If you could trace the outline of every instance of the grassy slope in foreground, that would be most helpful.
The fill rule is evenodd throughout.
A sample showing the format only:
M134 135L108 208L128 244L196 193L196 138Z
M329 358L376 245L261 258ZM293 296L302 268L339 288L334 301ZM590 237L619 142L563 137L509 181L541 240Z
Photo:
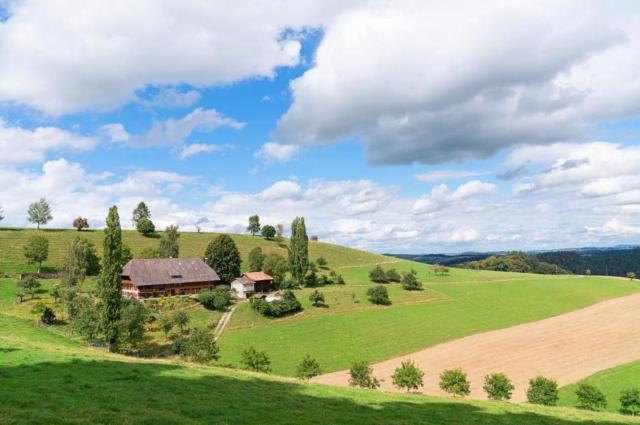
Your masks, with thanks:
M581 382L592 384L604 392L607 398L607 406L606 410L617 413L620 409L619 397L622 390L633 388L640 389L640 361L637 361L599 372L582 380ZM579 383L563 387L560 391L560 405L567 406L575 406L577 403L577 398L574 393Z
M30 229L0 229L0 272L13 273L29 271L35 271L36 267L32 265L28 265L24 257L24 245L31 236L43 236L49 240L49 259L42 265L46 268L57 268L66 251L66 247L74 238L79 236L87 239L95 244L99 255L101 255L103 230L84 231L45 229L38 231ZM387 257L331 244L319 242L310 242L310 256L312 260L322 256L327 259L332 268L357 265L373 264L390 260ZM182 232L179 240L181 257L192 257L201 258L208 243L218 235L213 233ZM287 250L273 241L268 241L258 236L254 237L247 235L231 234L245 262L249 251L256 246L261 247L265 253L276 253L286 256ZM153 237L145 237L135 231L125 230L123 234L123 240L131 249L135 257L144 249L148 247L157 248L159 241L159 233Z
M224 369L199 367L171 362L134 360L90 349L21 320L0 315L0 424L162 424L328 424L406 424L427 423L435 425L455 424L538 425L605 424L640 423L624 416L585 412L564 408L551 408L503 403L473 402L416 395L388 394L375 391L336 388Z
M441 280L432 276L426 281L428 289L444 296L431 302L395 304L388 307L376 307L353 313L330 314L331 307L316 317L305 317L306 313L287 319L249 329L229 330L222 336L221 351L225 363L238 364L241 351L246 346L253 345L268 352L271 358L274 373L292 376L296 365L305 354L310 354L317 358L324 372L348 368L353 361L362 359L374 362L406 354L446 341L477 333L534 321L581 308L609 298L627 295L640 290L640 285L625 280L594 277L517 275L507 274L508 280L500 279L500 273L491 272L494 280L487 281L483 272L452 269L451 276ZM408 265L417 269L424 279L428 266L409 262L395 265L399 269ZM331 292L335 290L346 291L355 283L347 278L348 284L342 288L327 287L320 289L331 299ZM483 278L482 283L472 280L470 273ZM364 299L361 304L369 304Z

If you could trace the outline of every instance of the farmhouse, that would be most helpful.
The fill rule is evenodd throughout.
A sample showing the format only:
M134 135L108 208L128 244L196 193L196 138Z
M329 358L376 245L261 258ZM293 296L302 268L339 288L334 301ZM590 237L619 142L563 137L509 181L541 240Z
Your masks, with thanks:
M122 282L122 292L123 296L134 298L145 298L176 295L196 294L205 289L212 289L222 282L216 272L200 259L176 258L167 259L134 259L128 262L124 268L121 276Z
M273 286L273 278L264 272L247 272L232 282L231 286L234 291L237 298L245 299L256 293L262 293L270 291Z

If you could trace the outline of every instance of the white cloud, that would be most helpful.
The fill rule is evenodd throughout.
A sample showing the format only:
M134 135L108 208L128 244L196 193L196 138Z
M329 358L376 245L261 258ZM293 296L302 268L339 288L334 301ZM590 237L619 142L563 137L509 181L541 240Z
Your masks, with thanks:
M271 3L184 0L179 2L144 0L139 1L115 0L108 4L79 0L26 0L7 4L9 19L0 23L0 101L26 104L52 114L68 113L84 109L111 109L136 99L135 92L151 85L164 87L185 84L200 87L227 84L248 78L272 78L280 66L293 67L299 63L301 46L296 33L309 26L316 27L328 22L344 6L344 2L286 1L274 8Z
M415 175L414 178L419 181L428 182L440 182L449 180L465 178L482 176L492 174L492 171L472 171L464 170L466 171L452 170L437 170L439 171L434 171Z
M283 143L329 144L354 136L363 138L367 156L370 162L400 164L416 162L431 163L486 157L506 147L518 144L547 144L566 141L582 141L585 136L583 129L594 122L637 114L640 110L640 55L640 6L633 2L612 5L608 3L591 4L587 8L581 1L518 3L503 1L433 3L408 0L370 3L343 13L329 25L317 51L313 67L291 84L294 103L280 121L276 140Z
M97 139L81 135L55 127L37 127L33 129L27 129L16 126L12 126L0 117L0 165L15 164L26 164L42 162L49 152L57 152L65 150L82 151L92 150L98 143Z
M616 218L612 218L605 223L599 227L591 227L587 226L587 230L590 232L600 234L605 236L609 236L620 237L632 235L640 235L640 226L635 226L629 225Z
M459 202L473 197L479 195L495 193L498 191L498 187L492 183L483 182L478 180L473 180L460 185L454 192L450 192L448 188L445 184L440 184L431 189L431 193L422 197L415 202L412 209L414 214L432 213L449 207Z
M182 160L186 159L192 156L204 153L211 153L220 152L226 149L232 149L234 145L226 145L204 144L197 143L193 144L183 145L180 152L178 156Z
M131 135L127 132L123 124L119 123L108 123L110 124L105 124L100 127L100 131L105 135L110 142L118 143L122 143L127 142L131 139Z
M261 160L266 163L284 163L293 159L299 152L299 147L295 145L272 143L274 142L267 142L257 151L255 152L254 157Z
M180 91L173 87L163 87L149 98L143 98L139 100L140 103L146 106L158 108L184 108L192 106L198 102L201 98L201 95L199 91L195 90Z

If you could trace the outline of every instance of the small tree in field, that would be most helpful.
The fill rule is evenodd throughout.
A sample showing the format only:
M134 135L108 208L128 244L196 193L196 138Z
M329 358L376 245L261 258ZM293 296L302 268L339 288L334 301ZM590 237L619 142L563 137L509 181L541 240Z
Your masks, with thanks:
M400 367L397 368L392 376L392 381L395 386L400 389L404 389L408 392L413 389L416 390L423 386L423 382L424 372L419 369L412 361L403 361Z
M514 386L507 376L502 373L493 373L485 376L485 379L483 388L489 399L499 401L504 400L508 400L511 398Z
M74 228L75 228L79 231L90 227L87 218L80 217L76 217L78 218L74 219L72 224Z
M595 410L599 408L605 408L607 404L606 397L604 393L600 390L594 386L586 383L580 383L575 391L578 401L577 407L590 410Z
M439 387L447 393L463 397L470 394L470 385L466 374L460 369L451 369L443 371L440 375Z
M403 289L412 291L413 290L422 290L423 286L422 282L418 279L416 270L412 270L409 272L404 274L402 278L402 285Z
M276 228L270 225L266 225L262 227L261 233L264 238L269 240L273 239L276 235Z
M635 272L627 272L626 275L629 279L633 281L636 277L636 276Z
M243 350L241 356L241 361L245 368L252 371L266 373L271 373L271 363L266 352L257 349L252 346Z
M142 234L146 236L148 236L154 233L155 233L155 226L153 222L149 219L147 218L143 218L138 221L138 222L136 226L137 231Z
M219 360L219 347L218 347L214 337L207 330L197 329L185 343L183 354L187 359L200 363L207 363L213 360Z
M388 281L386 275L384 271L380 265L376 265L376 267L369 272L369 277L372 282L381 283L387 283Z
M186 312L182 310L181 310L174 312L173 319L175 325L179 327L181 333L184 333L185 328L188 324L190 322L190 318Z
M32 277L18 282L19 287L24 291L22 292L29 294L31 299L33 299L37 293L41 286L40 282L35 279Z
M248 272L256 272L262 270L263 266L266 256L263 251L260 247L255 247L249 252L248 259Z
M325 298L323 294L317 290L315 290L309 295L309 299L313 306L318 307L323 306L325 303Z
M390 305L391 303L386 287L382 285L375 285L367 290L367 296L370 302L377 305Z
M392 282L401 282L402 278L402 277L395 268L391 268L385 272L385 277L387 281Z
M38 264L38 274L41 270L41 267L43 262L48 258L48 254L49 242L46 238L39 236L34 236L29 239L24 247L24 255L27 260L30 264Z
M552 406L556 404L558 400L558 385L554 380L540 376L531 379L529 383L530 385L527 394L528 403Z
M621 409L623 413L628 414L634 416L640 413L640 389L634 388L630 389L622 390L620 397Z
M314 358L309 355L305 355L301 362L297 367L296 376L303 380L308 380L313 377L321 374L321 370L318 361Z
M159 258L179 258L179 244L178 240L180 236L177 225L172 225L167 227L159 242L158 253Z
M353 363L350 369L350 375L349 382L350 386L357 387L372 389L377 389L380 385L378 379L373 376L373 370L366 361L358 361Z
M328 265L328 261L323 257L318 257L316 261L317 264L319 268L324 269L326 269Z
M259 217L257 214L249 217L249 223L247 227L247 231L251 233L253 237L254 236L260 232L261 229Z
M51 213L51 209L46 199L42 198L40 200L31 204L28 209L28 221L37 225L37 229L39 230L40 226L46 224L53 218Z
M44 324L49 325L53 324L55 322L56 318L54 311L49 307L45 307L42 312L41 316L40 317L40 322Z

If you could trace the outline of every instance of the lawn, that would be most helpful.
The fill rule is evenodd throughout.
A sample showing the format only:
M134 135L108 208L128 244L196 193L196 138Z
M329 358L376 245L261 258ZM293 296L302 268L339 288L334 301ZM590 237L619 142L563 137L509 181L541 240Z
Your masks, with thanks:
M367 268L353 269L345 287L323 287L330 308L315 308L308 306L307 296L308 290L296 291L298 298L306 304L305 311L292 317L276 320L262 319L245 304L238 309L221 341L221 352L225 363L238 364L241 350L250 344L264 350L271 356L274 373L290 376L294 374L297 362L307 353L318 359L324 372L348 368L354 360L378 361L409 353L446 341L477 333L537 320L581 308L609 298L627 295L639 291L640 287L636 282L600 277L550 276L492 273L452 269L450 276L429 276L430 268L417 263L403 262L393 265L399 269L416 268L427 284L425 292L404 292L397 283L388 285L393 304L387 307L370 305L363 293L371 283L349 280L357 276L366 276ZM334 310L331 305L334 298L343 302ZM357 294L358 303L349 302L351 293Z
M0 424L145 424L276 424L280 425L309 424L407 424L425 423L436 425L454 424L539 425L599 424L606 425L640 422L619 415L584 412L567 408L552 408L504 403L474 402L417 395L393 394L301 383L293 380L212 367L203 367L168 361L146 361L109 354L97 349L89 349L78 343L45 331L28 321L0 315Z
M99 230L85 231L45 229L38 231L30 229L0 229L0 274L5 273L15 274L21 272L36 271L36 266L27 264L23 254L25 244L29 238L36 235L46 237L49 241L49 258L44 264L45 269L57 269L69 243L77 236L85 238L94 243L101 256L103 231ZM384 261L390 261L387 257L322 242L310 242L310 258L315 259L322 256L329 261L331 267L337 267L357 265L369 265ZM182 232L179 240L181 257L190 257L201 258L207 245L217 234L209 233ZM276 253L286 256L287 251L286 246L279 246L276 242L266 240L258 236L254 237L247 235L231 234L244 260L246 260L250 250L256 246L260 246L266 253ZM160 233L150 237L145 237L135 231L125 230L123 234L123 242L130 247L135 257L145 248L158 246Z
M618 412L621 407L619 401L621 391L632 388L640 389L640 361L637 361L599 372L582 380L581 382L592 384L604 392L607 398L607 406L606 410L613 412ZM578 403L575 394L578 383L572 385L566 386L560 389L560 399L559 404L563 406L574 406Z

